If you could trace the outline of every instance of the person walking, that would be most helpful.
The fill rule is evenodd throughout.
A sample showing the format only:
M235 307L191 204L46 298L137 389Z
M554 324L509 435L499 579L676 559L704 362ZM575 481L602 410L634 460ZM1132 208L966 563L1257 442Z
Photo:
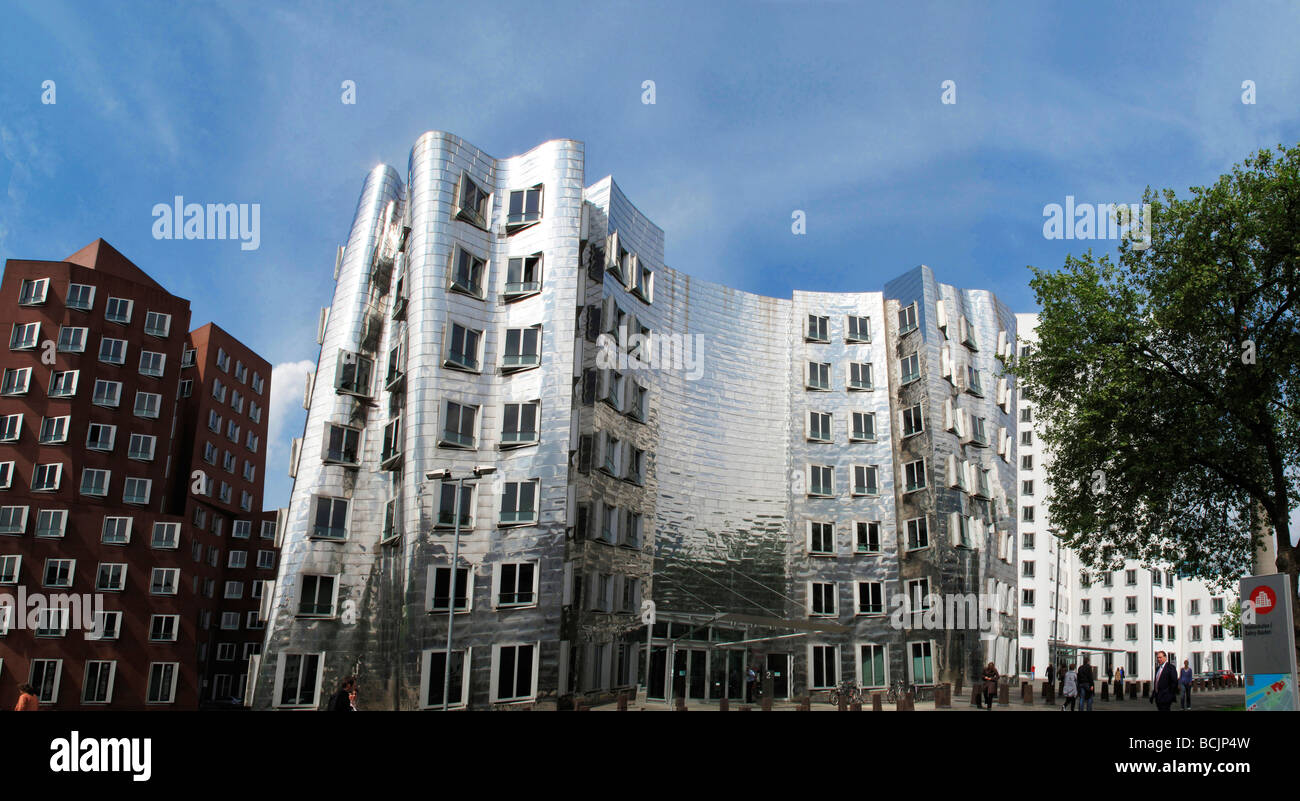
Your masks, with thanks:
M1067 672L1067 665L1063 663L1058 666L1057 678L1059 686L1057 692L1063 695L1064 691L1064 686L1065 676Z
M355 705L357 680L355 676L349 676L343 680L338 690L330 698L326 706L326 711L357 711Z
M990 661L987 665L983 673L983 697L987 709L991 711L993 704L992 700L998 689L999 674L995 666L994 662Z
M1193 675L1187 660L1185 660L1179 675L1179 683L1181 687L1181 710L1190 710L1191 687L1193 680Z
M1049 663L1045 671L1045 679L1049 686L1054 684L1054 670L1053 666Z
M35 688L31 684L23 683L18 689L20 694L17 702L13 711L39 711L39 698L37 697Z
M1124 671L1122 666L1118 666L1116 670L1115 675L1116 699L1119 700L1123 698L1123 691Z
M1080 711L1092 711L1094 688L1093 668L1090 664L1089 657L1085 656L1077 674L1078 694L1078 706Z
M754 699L754 690L757 677L757 673L754 667L750 666L747 670L746 677L746 703L753 703Z
M1078 693L1077 674L1075 669L1075 665L1071 664L1068 669L1064 674L1064 678L1062 682L1062 692L1065 700L1062 706L1062 711L1066 711L1067 706L1071 711L1075 711L1075 705Z
M1156 705L1158 711L1170 711L1171 704L1178 696L1178 679L1177 672L1172 664L1167 661L1166 653L1162 650L1156 652L1157 667L1155 680L1153 683L1150 701Z

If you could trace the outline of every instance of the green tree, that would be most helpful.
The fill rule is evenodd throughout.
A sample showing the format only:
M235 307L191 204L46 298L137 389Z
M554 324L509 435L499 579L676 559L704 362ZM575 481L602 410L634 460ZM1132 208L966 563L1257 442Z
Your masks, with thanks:
M1123 240L1117 257L1070 256L1060 271L1033 270L1031 283L1041 308L1037 345L1013 367L1043 423L1054 495L1049 508L1062 537L1093 568L1115 569L1125 558L1172 565L1183 574L1224 586L1249 571L1255 534L1262 522L1277 534L1277 569L1297 579L1298 560L1287 523L1300 463L1300 329L1297 264L1300 259L1300 148L1261 151L1207 188L1192 188L1188 197L1147 189L1143 200L1151 205L1150 247Z
M1234 601L1228 605L1225 612L1220 619L1220 623L1229 634L1234 638L1240 638L1241 634L1240 605L1239 601Z

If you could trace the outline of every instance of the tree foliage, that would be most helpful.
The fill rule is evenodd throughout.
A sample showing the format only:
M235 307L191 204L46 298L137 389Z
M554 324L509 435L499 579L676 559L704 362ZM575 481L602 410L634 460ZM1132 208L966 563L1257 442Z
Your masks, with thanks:
M1151 205L1152 230L1149 248L1122 241L1116 263L1107 255L1070 256L1060 271L1033 270L1032 285L1041 308L1037 345L1014 367L1043 424L1052 487L1051 516L1061 535L1089 566L1114 570L1126 558L1175 567L1181 574L1224 584L1250 571L1253 520L1269 523L1278 535L1278 569L1297 576L1288 523L1300 460L1300 334L1297 264L1300 259L1300 147L1260 151L1209 187L1191 189L1188 197L1147 189L1143 200Z

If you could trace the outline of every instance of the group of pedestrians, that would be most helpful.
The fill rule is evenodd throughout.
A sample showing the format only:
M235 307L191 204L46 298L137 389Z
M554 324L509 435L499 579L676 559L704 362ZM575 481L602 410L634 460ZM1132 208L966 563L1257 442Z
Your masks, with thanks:
M1086 655L1081 665L1070 664L1061 677L1061 690L1063 698L1062 711L1093 711L1093 703L1095 692L1095 673ZM1050 681L1052 673L1050 665L1047 673Z

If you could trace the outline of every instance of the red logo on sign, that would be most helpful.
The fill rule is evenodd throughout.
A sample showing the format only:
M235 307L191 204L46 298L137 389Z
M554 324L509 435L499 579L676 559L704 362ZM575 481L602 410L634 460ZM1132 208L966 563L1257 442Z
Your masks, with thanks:
M1251 599L1256 612L1260 614L1265 614L1271 611L1274 607L1276 603L1276 597L1274 592L1268 586L1260 586L1255 592Z

